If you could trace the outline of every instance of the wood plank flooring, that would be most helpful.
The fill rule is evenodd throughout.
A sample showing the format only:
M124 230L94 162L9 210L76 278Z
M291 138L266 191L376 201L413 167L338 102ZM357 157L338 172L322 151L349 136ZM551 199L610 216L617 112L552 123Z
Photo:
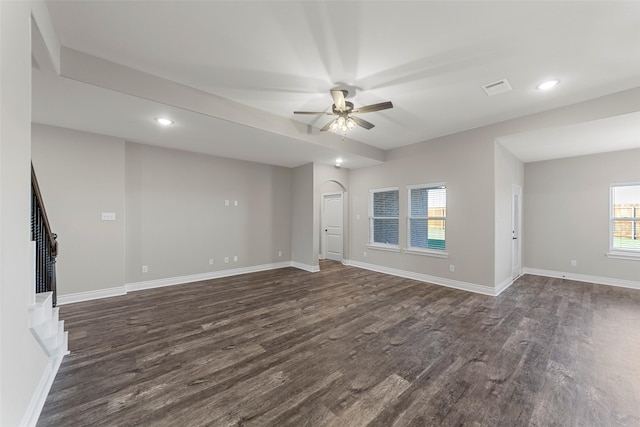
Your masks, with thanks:
M321 273L310 273L290 268L138 292L124 296L61 306L61 315L69 332L71 354L64 359L37 426L570 426L640 426L640 295L638 291L535 276L524 276L498 297L488 297L345 266L328 261L321 263Z

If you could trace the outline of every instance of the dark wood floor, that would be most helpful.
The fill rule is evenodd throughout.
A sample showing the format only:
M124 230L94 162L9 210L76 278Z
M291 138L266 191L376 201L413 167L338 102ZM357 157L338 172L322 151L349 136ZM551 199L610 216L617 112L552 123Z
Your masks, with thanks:
M320 273L309 273L291 268L132 293L125 296L61 306L61 314L69 331L71 355L65 357L39 421L38 426L225 426L229 425L256 426L553 426L640 426L640 291L525 275L498 297L487 297L323 261Z

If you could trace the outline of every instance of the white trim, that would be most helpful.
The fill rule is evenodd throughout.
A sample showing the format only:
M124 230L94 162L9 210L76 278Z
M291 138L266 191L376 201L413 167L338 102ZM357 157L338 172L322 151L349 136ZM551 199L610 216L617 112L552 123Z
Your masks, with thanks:
M510 277L506 279L495 287L494 296L498 296L499 295L505 290L511 286L521 275L520 273L519 275L518 275L514 277Z
M399 252L399 245L395 244L384 244L371 241L374 237L373 229L375 219L392 219L398 221L398 242L400 235L400 196L399 187L388 187L390 188L374 189L369 189L368 212L368 239L369 241L368 246L372 249L378 249ZM397 190L398 194L398 217L374 217L374 194L384 192L392 192ZM378 247L377 245L386 245L385 248Z
M502 283L497 288L444 278L403 270L350 260L348 265L382 273L411 279L438 285L490 296L496 296L507 288L511 283L506 284Z
M446 231L447 216L446 218L447 210L446 201L447 191L446 182L439 182L441 183L419 184L406 186L407 198L406 235L406 241L408 245L412 244L411 233L412 219L419 220L425 220L427 228L427 244L429 239L428 232L428 224L429 220L439 220L444 222ZM445 189L445 216L441 217L429 216L428 208L425 216L412 215L412 197L411 193L413 189L426 189L428 194L429 190ZM447 258L449 254L441 250L409 246L407 247L402 251L411 254L431 256L442 258ZM446 236L445 238L445 249L446 247Z
M329 259L327 256L327 230L328 228L326 224L326 202L327 198L339 198L340 200L341 211L340 220L340 239L341 237L340 259L342 260L345 251L344 224L345 211L344 204L344 192L330 192L321 194L321 224L319 240L321 248L319 255L319 259Z
M63 353L54 358L50 358L30 401L29 404L20 424L20 427L35 427L45 403L64 356L69 353Z
M291 262L279 262L281 263L266 264L241 268L224 270L206 273L151 280L147 281L128 283L120 287L116 287L107 289L58 296L58 305L67 304L109 297L120 296L125 295L129 292L190 283L256 272L283 268L288 267L294 267L313 272L319 271L319 266L309 266L302 264Z
M368 249L385 251L392 252L400 252L400 248L398 245L384 244L370 243L366 245Z
M623 248L614 248L614 222L617 220L635 221L638 219L631 217L614 217L614 211L613 206L614 192L615 188L630 186L640 186L640 182L630 182L628 183L616 183L610 184L609 193L609 252L605 253L607 257L617 259L628 259L633 260L640 259L640 251L636 250L626 250ZM630 253L635 254L635 256L631 255L627 255Z
M321 271L319 265L310 265L296 262L292 261L289 265L290 266L296 268L313 273Z
M626 252L616 251L606 252L605 254L608 258L615 259L631 260L636 261L640 261L640 252Z
M378 192L396 191L399 190L399 187L386 187L388 188L384 188L370 189L369 192L370 194Z
M206 273L197 274L138 282L124 284L127 291L135 291L169 286L192 283L202 281L256 272L277 269L292 266L293 263L285 262L268 264L232 269L223 270Z
M407 189L428 188L446 188L446 182L439 182L435 183L421 184L407 185L406 187Z
M614 286L626 288L636 289L640 290L640 281L636 281L606 277L594 276L571 273L531 268L524 268L524 274L529 274L555 278L559 278L603 285Z
M410 254L418 255L435 257L442 258L448 258L449 254L447 252L431 249L417 248L411 247L402 249L402 252Z
M57 305L61 305L92 300L104 298L111 297L126 295L127 291L125 286L121 286L117 287L98 290L82 292L65 295L57 295Z

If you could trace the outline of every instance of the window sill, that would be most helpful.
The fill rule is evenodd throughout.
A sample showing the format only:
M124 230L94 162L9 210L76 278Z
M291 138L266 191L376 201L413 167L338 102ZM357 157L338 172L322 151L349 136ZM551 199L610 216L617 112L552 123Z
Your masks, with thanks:
M404 248L403 251L405 253L418 255L435 257L440 258L448 258L448 253L443 251L426 249L418 248Z
M395 245L387 244L371 244L371 243L367 245L368 249L385 251L392 252L400 252L400 250L399 246Z
M640 253L626 252L614 251L612 251L605 254L608 258L617 259L631 260L640 261Z

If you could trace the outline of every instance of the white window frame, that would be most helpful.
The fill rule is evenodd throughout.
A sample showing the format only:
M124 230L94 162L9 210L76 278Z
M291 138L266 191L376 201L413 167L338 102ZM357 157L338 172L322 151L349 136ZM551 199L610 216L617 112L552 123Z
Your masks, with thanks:
M617 220L631 220L635 222L637 221L637 226L640 227L640 220L632 217L614 217L613 201L614 192L614 188L626 186L640 186L640 182L630 182L628 183L615 183L610 185L609 192L609 251L606 255L610 258L620 259L635 260L640 261L640 250L628 249L614 248L614 222Z
M379 219L396 219L398 222L398 242L400 237L400 196L399 187L390 187L386 188L369 189L369 242L367 246L369 249L382 250L394 252L399 252L400 250L399 244L390 244L375 242L373 241L374 227L374 220ZM391 191L398 191L398 217L373 217L374 209L373 205L374 201L374 193L388 192Z
M447 217L434 217L424 216L417 217L411 215L411 191L414 189L432 189L443 188L447 190L446 182L437 182L435 183L411 185L406 187L407 195L407 225L406 229L407 235L407 247L403 249L403 252L411 254L422 255L443 258L447 258L448 254L446 251L446 229ZM411 246L411 219L426 219L428 224L428 219L440 219L445 221L445 249L439 249L416 247Z

